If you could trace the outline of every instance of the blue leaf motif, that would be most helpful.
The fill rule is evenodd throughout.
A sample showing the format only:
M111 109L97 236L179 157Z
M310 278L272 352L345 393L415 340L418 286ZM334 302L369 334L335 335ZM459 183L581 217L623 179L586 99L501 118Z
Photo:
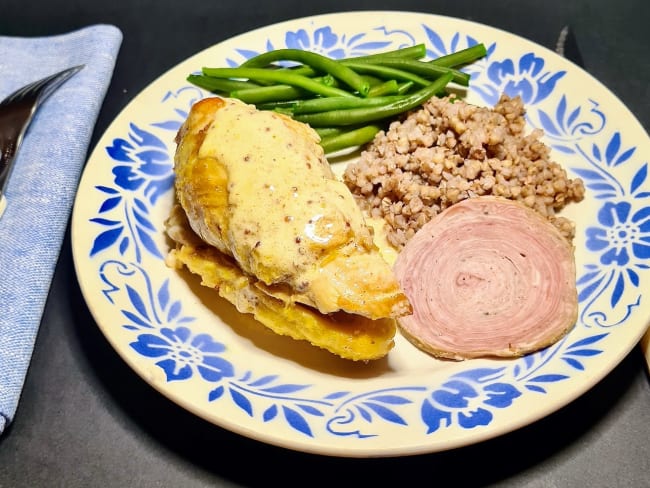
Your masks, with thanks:
M231 397L237 406L238 406L243 410L250 416L253 417L252 405L249 399L238 391L234 389L230 388L229 390Z
M362 418L368 422L372 422L372 417L368 410L359 405L356 406L356 407Z
M594 282L589 286L585 287L582 291L579 292L578 297L578 301L581 303L588 299L599 287L604 279L602 277Z
M444 43L438 34L430 28L426 26L423 26L425 32L430 42L439 54L446 54Z
M128 320L129 320L133 323L134 323L143 327L147 327L151 328L152 327L150 323L144 320L135 314L131 312L126 310L122 310L122 312Z
M602 182L604 183L587 183L586 185L589 189L602 192L602 191L611 192L615 192L616 190L614 186L609 183L608 183Z
M350 392L342 391L340 392L334 392L325 396L325 399L332 400L334 400L339 399L348 395L349 393Z
M638 273L637 273L633 270L628 268L626 271L631 282L634 286L638 287L640 283L640 279Z
M595 159L599 161L601 160L601 156L600 149L596 144L593 144L592 149L592 153Z
M119 247L119 251L121 255L124 255L128 247L129 243L130 242L128 237L126 235L121 241Z
M91 257L114 244L120 236L123 230L122 226L114 229L107 230L99 234L95 239L92 247L90 253Z
M224 387L221 385L216 388L210 391L208 397L208 401L212 402L216 400L222 396L224 392Z
M605 155L606 161L609 166L613 163L614 159L620 148L621 143L621 139L620 132L616 132L612 137L606 148Z
M308 385L306 385L284 384L286 385L279 385L274 387L266 388L262 390L268 393L274 393L287 394L294 393L298 391L302 390L308 387Z
M634 153L636 149L636 147L632 147L619 156L616 161L614 165L617 166L625 162L631 158Z
M170 322L174 321L179 315L181 311L181 304L179 301L175 301L169 309L167 316L167 321Z
M172 120L169 121L156 123L152 124L155 128L156 127L167 130L174 131L178 131L182 124L180 121Z
M643 185L647 178L648 172L647 163L641 166L634 176L631 182L630 189L630 193L635 193L637 189Z
M573 351L572 351L568 354L585 357L595 356L602 353L602 351L601 350L593 349L578 349Z
M598 172L593 170L577 168L572 168L581 178L592 181L606 182L606 181L602 174Z
M99 212L102 213L109 211L116 207L122 200L122 196L119 196L115 197L109 198L104 201L100 207Z
M95 186L96 189L104 193L111 194L118 194L119 192L118 190L106 186L100 185Z
M575 369L581 371L583 371L585 368L583 364L574 358L566 357L561 358L568 364Z
M313 438L313 435L311 429L308 423L300 413L288 407L284 406L282 407L285 418L291 427L300 432Z
M163 282L158 292L158 301L162 308L165 309L169 301L169 281L168 279Z
M560 135L560 131L556 127L554 123L545 111L539 109L538 113L543 127L546 132L552 135Z
M406 425L406 423L402 417L401 417L392 410L387 408L380 404L368 401L364 401L364 405L375 412L378 415L385 420L397 424Z
M272 382L278 378L278 375L268 375L262 377L255 381L250 383L250 386L255 387L263 386L264 385Z
M568 376L560 374L542 374L544 375L539 375L530 379L529 381L536 382L542 382L544 383L555 382L567 379L569 377Z
M143 215L138 211L136 210L133 212L135 219L140 226L148 231L154 231L156 230L155 226L151 223L149 219Z
M119 221L102 218L93 218L89 219L90 222L97 223L104 226L115 226L120 224L121 222Z
M311 415L318 416L324 416L324 413L320 410L310 405L304 404L297 404L298 409L299 408L305 412Z
M584 338L571 344L568 348L569 349L580 347L593 344L601 340L606 337L607 337L608 333L599 334Z
M149 317L146 308L145 304L137 290L131 286L127 284L126 287L127 293L132 304L139 313L145 318L149 321Z
M159 258L163 257L158 249L156 244L149 234L145 230L138 226L136 229L139 238L142 243L147 250L153 255Z
M625 286L625 282L622 274L619 274L614 287L610 300L610 304L612 308L616 307L620 300L622 296Z
M559 144L552 144L552 148L556 150L565 154L575 154L576 152L573 148Z
M149 209L147 204L139 198L134 198L134 203L136 207L144 213L147 214L149 213Z
M397 395L375 395L368 398L371 400L377 402L399 405L408 404L412 402L408 399Z
M262 417L264 422L268 422L276 417L278 412L277 405L273 404L269 408L265 410Z

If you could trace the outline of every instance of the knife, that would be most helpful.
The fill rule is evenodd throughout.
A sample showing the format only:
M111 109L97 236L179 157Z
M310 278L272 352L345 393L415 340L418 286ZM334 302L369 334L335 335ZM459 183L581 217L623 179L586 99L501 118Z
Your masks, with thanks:
M584 69L584 61L582 56L574 33L569 25L565 25L561 30L558 37L555 48L555 51L562 56L571 61L578 66Z

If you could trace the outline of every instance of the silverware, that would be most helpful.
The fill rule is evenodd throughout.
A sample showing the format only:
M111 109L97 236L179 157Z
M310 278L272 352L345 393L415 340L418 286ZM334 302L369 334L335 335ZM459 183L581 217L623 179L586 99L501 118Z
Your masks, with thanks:
M60 86L72 76L85 66L79 65L65 70L29 84L19 89L0 102L0 218L6 206L6 199L4 193L5 187L23 138L28 127L34 115L43 102Z
M570 26L566 25L561 30L558 37L555 48L556 52L578 66L584 69L584 62L574 33Z

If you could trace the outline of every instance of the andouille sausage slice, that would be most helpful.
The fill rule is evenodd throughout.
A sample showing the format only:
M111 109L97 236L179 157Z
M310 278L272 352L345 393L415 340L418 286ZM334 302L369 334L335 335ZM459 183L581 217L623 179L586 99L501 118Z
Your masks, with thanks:
M412 343L435 356L458 360L480 357L515 357L543 348L557 341L574 326L578 311L573 245L546 219L523 204L506 199L486 196L467 199L450 207L432 219L407 243L395 262L396 275L413 308L412 314L399 319L400 330Z

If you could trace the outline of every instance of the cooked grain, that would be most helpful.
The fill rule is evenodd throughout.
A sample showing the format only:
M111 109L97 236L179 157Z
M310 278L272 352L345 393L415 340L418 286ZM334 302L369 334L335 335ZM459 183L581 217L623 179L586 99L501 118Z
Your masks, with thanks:
M569 240L575 236L575 224L566 218L555 214L568 203L583 200L584 186L580 178L570 179L561 165L551 159L550 148L540 140L544 132L536 129L526 134L525 109L522 100L503 95L493 109L469 104L453 97L434 98L402 120L393 122L386 131L380 132L356 162L346 168L342 178L362 206L374 217L383 217L389 225L388 241L399 249L431 218L449 206L470 197L484 195L502 196L520 201L547 217Z

